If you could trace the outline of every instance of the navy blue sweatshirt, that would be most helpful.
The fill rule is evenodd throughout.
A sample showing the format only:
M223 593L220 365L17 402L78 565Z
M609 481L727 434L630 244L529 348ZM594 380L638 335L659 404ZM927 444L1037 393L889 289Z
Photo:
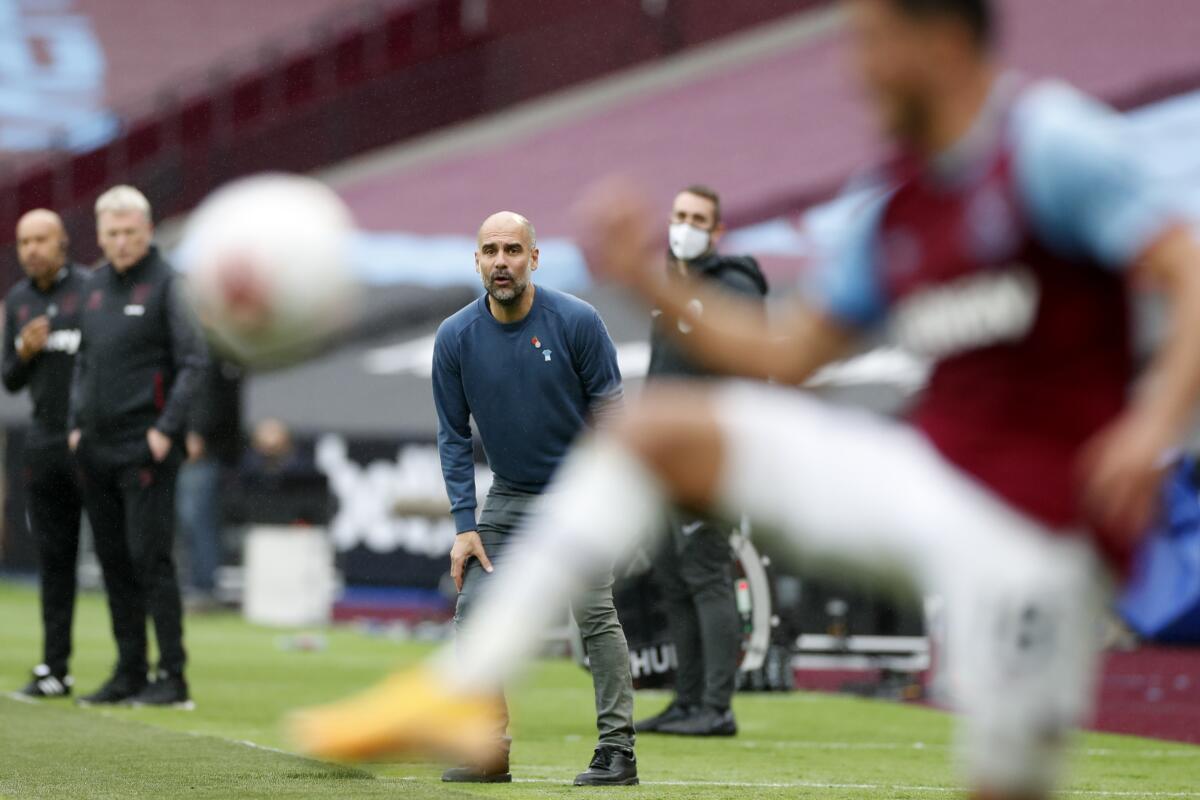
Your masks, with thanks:
M445 320L437 331L433 361L433 392L439 420L438 444L443 474L458 533L476 529L475 473L470 418L474 417L491 471L501 481L523 491L541 492L590 416L614 410L623 394L615 347L595 308L571 295L537 286L532 307L525 319L507 324L497 321L488 308L486 294Z

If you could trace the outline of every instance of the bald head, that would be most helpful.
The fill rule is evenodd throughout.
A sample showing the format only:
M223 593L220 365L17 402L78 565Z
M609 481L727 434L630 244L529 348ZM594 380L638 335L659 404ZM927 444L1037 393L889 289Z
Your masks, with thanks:
M490 215L481 225L477 235L477 243L481 245L488 236L498 234L519 236L529 250L536 249L536 232L531 222L521 214L509 211L502 211Z
M503 211L490 215L479 228L477 239L476 266L493 305L493 312L499 305L501 314L519 318L528 311L534 295L526 291L529 287L531 273L537 269L539 255L534 227L527 218L514 212Z
M43 288L49 285L67 260L68 236L60 216L49 209L33 209L19 219L16 229L16 239L18 259L29 278Z
M27 212L20 217L17 226L17 237L21 236L22 229L33 226L53 229L65 235L65 228L59 215L54 211L42 208L38 208Z

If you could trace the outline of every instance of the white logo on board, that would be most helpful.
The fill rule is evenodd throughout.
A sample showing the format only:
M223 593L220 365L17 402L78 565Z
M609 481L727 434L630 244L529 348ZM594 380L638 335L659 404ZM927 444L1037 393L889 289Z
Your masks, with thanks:
M363 465L349 458L346 440L339 435L326 435L316 445L316 465L327 476L330 489L338 500L338 509L328 526L336 550L349 551L360 545L380 554L400 550L427 557L443 557L450 551L456 533L450 512L436 447L425 445L402 446L394 460L379 460ZM476 465L476 485L479 507L492 481L491 472L484 466Z

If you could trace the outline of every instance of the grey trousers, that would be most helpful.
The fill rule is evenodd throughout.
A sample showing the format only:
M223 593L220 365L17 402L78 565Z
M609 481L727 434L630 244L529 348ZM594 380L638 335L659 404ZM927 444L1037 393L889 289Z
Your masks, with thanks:
M726 528L709 520L677 513L671 515L671 532L653 560L654 576L677 655L676 691L678 703L690 706L704 705L720 710L729 709L735 688L742 632L734 591L732 555Z
M615 608L612 591L613 580L610 568L573 602L572 611L580 630L590 663L594 686L599 743L632 748L634 742L633 713L633 694L628 645ZM504 570L513 534L524 522L537 495L506 486L496 481L489 492L478 525L479 536L496 572L490 575L485 572L477 559L472 558L466 568L462 589L457 598L455 622L459 626L470 613L471 606L490 578Z

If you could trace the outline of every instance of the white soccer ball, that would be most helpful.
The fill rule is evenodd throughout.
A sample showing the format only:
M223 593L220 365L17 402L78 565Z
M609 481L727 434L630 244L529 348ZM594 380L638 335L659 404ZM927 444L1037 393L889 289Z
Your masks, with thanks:
M314 352L354 318L359 294L348 257L355 227L349 209L331 189L315 179L289 174L264 174L234 181L211 193L189 217L176 258L186 277L186 296L217 349L251 367L272 367L294 362Z

